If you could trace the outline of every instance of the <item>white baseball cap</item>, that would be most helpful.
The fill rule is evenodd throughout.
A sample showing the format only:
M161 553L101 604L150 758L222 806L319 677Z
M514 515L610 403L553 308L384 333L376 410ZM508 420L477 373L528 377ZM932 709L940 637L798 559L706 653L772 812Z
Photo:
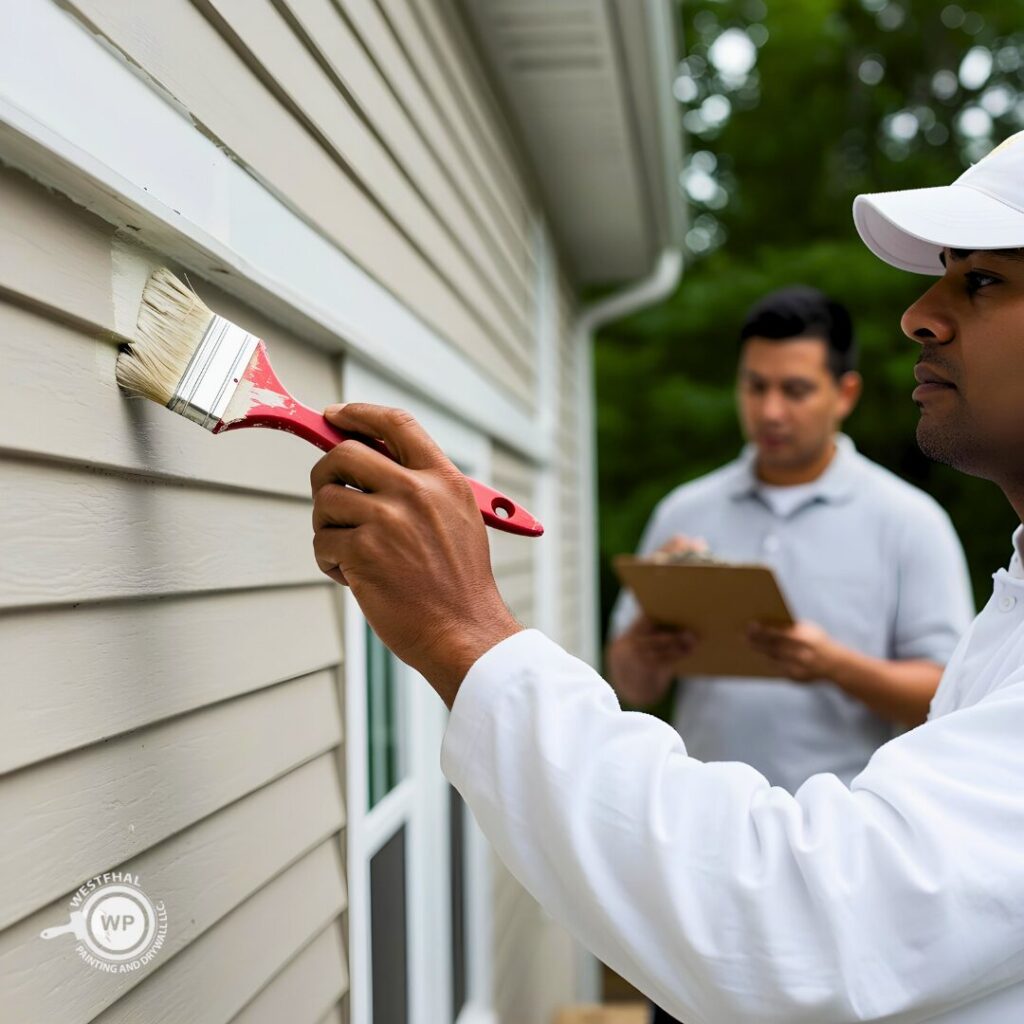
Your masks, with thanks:
M985 250L1024 247L1024 144L1024 131L1011 136L962 174L953 184L946 186L860 195L854 200L853 211L855 226L866 245L883 260L898 268L917 273L939 275L944 272L938 253L945 247L969 250Z

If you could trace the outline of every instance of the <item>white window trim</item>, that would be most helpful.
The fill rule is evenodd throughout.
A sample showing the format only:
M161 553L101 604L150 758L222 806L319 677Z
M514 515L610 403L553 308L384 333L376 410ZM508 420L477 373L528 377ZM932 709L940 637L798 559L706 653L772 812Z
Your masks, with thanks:
M399 662L396 682L403 721L398 728L406 743L405 778L372 809L368 808L367 773L365 621L350 593L345 595L345 687L350 998L352 1024L368 1024L372 1019L369 892L369 860L402 824L406 825L409 1024L430 1024L451 1019L451 945L437 942L437 935L450 934L448 822L448 784L439 770L439 749L448 715L442 703L419 675ZM492 926L490 848L469 813L465 820L468 972L467 1003L458 1017L458 1024L496 1024L491 1004ZM351 358L343 366L343 394L346 401L367 401L404 408L416 416L451 458L480 480L488 480L491 472L490 442L480 434Z
M0 43L0 158L122 228L131 223L139 240L242 298L326 347L353 352L415 392L441 403L459 418L539 462L546 457L535 417L272 193L195 128L186 113L52 0L35 0L4 19Z

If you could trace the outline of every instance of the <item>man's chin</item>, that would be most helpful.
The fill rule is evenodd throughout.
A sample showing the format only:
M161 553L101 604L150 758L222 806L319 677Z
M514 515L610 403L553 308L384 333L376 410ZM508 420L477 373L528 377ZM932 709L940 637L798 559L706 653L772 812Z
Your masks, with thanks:
M945 425L938 424L923 414L917 425L916 438L919 448L926 457L969 475L986 477L981 449L967 437Z

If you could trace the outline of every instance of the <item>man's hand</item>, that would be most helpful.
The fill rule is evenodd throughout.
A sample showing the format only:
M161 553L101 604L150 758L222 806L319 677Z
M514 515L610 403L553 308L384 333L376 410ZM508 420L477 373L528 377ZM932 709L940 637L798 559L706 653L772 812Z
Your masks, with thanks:
M925 721L931 701L942 675L942 666L923 659L891 660L873 658L846 647L831 639L823 629L809 622L802 622L787 628L751 625L748 635L752 646L777 661L783 674L793 681L827 680L862 702L879 716L912 727Z
M810 622L800 622L788 627L775 627L759 624L751 624L748 633L749 641L754 648L777 662L782 673L792 681L834 680L844 650L831 639L825 630Z
M631 625L607 647L607 657L609 676L619 696L629 703L638 707L647 707L662 699L675 677L678 661L693 649L695 638L691 632L675 627L656 624L642 614Z
M691 552L708 553L709 549L707 541L700 537L691 537L680 534L676 534L658 548L656 553L671 554L678 554Z
M609 678L620 698L637 707L649 707L662 699L676 676L674 668L680 658L692 650L696 640L692 632L677 627L657 624L641 613L629 628L606 647L606 658ZM676 554L691 551L708 551L706 540L676 534L657 549L659 553Z
M325 417L338 428L383 440L399 461L393 461L356 440L345 441L321 458L312 471L314 551L319 568L338 583L349 586L374 631L393 652L426 677L450 708L466 672L479 657L498 642L521 630L500 596L492 574L485 528L467 481L410 414L400 410L355 403L325 409Z

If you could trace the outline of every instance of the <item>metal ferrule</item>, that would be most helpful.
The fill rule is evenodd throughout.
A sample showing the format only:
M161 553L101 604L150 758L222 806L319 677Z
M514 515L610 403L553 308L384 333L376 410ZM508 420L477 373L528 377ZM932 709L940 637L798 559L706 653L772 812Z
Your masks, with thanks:
M168 406L172 410L212 431L223 418L228 404L260 340L223 317L215 314L194 352Z

